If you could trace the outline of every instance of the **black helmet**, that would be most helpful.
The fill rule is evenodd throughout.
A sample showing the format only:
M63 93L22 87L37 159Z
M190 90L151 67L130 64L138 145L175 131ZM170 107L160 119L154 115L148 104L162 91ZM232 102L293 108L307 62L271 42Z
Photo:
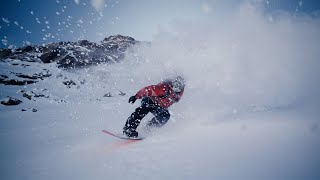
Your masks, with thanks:
M185 82L183 78L184 77L179 76L175 78L172 82L172 88L174 92L178 92L178 93L182 91L183 90L185 86Z

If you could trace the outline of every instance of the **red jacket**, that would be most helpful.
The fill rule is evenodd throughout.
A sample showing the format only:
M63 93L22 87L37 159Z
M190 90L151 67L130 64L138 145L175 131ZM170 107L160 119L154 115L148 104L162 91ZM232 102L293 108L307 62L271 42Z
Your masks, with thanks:
M139 99L140 99L144 97L149 97L152 99L154 103L164 108L167 108L180 100L183 94L184 90L183 90L179 93L177 93L173 92L171 83L166 82L162 82L156 85L153 85L145 87L138 91L136 95L134 96Z

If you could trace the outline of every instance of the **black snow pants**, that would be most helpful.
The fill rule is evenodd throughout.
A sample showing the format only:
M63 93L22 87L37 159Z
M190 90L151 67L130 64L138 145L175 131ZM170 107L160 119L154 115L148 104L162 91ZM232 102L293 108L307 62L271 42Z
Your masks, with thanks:
M148 97L144 97L141 102L141 106L137 108L136 109L127 120L125 125L123 129L126 130L126 129L135 130L139 125L142 119L150 112L155 116L155 117L150 120L147 125L147 126L156 127L160 127L167 123L170 117L169 111L165 108L161 107L157 105Z

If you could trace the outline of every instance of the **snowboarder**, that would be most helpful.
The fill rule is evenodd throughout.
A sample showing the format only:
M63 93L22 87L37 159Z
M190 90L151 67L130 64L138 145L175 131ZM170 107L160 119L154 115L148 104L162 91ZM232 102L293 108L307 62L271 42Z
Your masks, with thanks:
M170 117L170 113L169 113L168 109L172 104L176 103L180 100L182 96L184 91L185 83L184 79L180 76L174 78L176 79L163 81L158 84L145 87L140 90L133 96L129 97L129 103L134 103L138 99L142 99L141 106L136 109L127 120L125 125L123 129L124 134L129 137L138 137L138 133L136 130L139 125L141 121L150 111L155 117L150 120L147 124L147 126L152 127L160 127L167 123Z

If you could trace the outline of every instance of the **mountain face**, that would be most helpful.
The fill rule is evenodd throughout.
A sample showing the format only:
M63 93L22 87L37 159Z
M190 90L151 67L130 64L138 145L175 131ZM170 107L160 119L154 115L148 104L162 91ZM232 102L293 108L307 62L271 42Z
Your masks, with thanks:
M0 60L7 59L18 60L30 62L38 62L49 63L56 62L60 68L71 69L69 68L85 67L91 65L105 63L118 62L124 58L124 52L130 47L138 43L134 38L120 35L112 36L103 39L99 44L85 40L81 40L77 42L60 42L47 44L43 46L32 46L30 45L22 48L14 49L0 49Z
M62 97L66 95L53 97L52 91L58 92L62 89L78 89L82 86L90 88L94 86L89 84L100 84L95 81L91 82L86 72L82 75L76 75L67 71L72 69L81 71L85 68L94 67L93 65L114 63L119 62L124 59L126 51L131 48L136 44L141 42L127 36L117 35L104 38L99 44L85 40L74 42L64 42L52 43L41 46L34 45L16 49L0 49L0 94L1 104L6 106L17 105L23 102L30 101L35 101L39 98L44 98L50 101L60 102L66 102ZM120 93L111 93L109 91L100 93L119 94ZM108 75L101 75L106 78ZM97 97L103 97L103 94ZM94 76L93 79L99 76ZM50 80L44 82L43 80ZM41 84L34 85L41 82Z

